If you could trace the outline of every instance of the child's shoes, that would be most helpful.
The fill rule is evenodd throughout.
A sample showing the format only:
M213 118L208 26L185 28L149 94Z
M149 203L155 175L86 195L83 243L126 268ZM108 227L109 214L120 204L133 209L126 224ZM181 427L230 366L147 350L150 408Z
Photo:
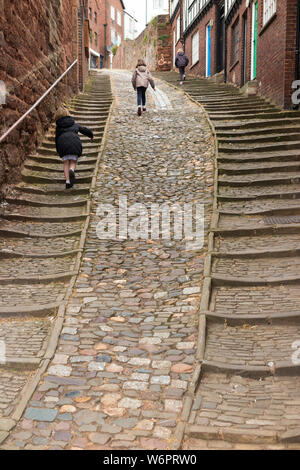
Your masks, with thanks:
M66 183L66 189L71 189L72 187L73 186L69 183Z
M137 112L138 116L141 116L142 114L142 110L140 106L139 105Z
M76 180L75 173L71 168L69 171L70 183L72 188L73 186L74 185Z

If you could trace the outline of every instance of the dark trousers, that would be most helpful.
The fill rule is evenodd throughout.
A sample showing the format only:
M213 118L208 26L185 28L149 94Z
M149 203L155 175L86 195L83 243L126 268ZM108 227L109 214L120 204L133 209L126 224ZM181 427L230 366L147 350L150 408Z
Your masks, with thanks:
M185 73L185 67L179 67L180 77L180 81L183 81Z
M142 106L145 107L146 105L146 92L147 88L145 87L137 87L137 102L138 106Z

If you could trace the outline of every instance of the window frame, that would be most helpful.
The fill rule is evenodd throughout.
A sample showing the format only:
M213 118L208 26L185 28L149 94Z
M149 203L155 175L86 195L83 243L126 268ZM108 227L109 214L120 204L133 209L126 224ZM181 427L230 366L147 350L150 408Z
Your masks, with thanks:
M198 61L199 63L200 53L200 37L199 30L193 34L191 38L192 44L192 65L190 66L194 66ZM197 43L196 55L195 52L194 48L195 46L195 39L197 36L197 40L196 45ZM195 57L195 61L194 59Z
M263 0L263 27L271 20L274 15L276 15L277 9L277 0Z

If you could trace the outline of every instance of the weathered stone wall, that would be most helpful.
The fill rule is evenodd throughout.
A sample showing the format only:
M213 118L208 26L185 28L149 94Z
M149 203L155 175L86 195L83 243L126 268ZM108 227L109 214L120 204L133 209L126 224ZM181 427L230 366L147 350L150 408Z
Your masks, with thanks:
M151 71L157 70L162 71L171 70L172 65L171 56L171 28L168 15L160 15L150 22L146 29L134 40L125 40L118 49L113 61L113 68L118 69L126 69L130 70L135 69L138 59L143 58Z
M78 49L78 23L77 19L78 9L78 0L16 0L0 0L0 80L4 81L7 91L6 104L0 107L0 135L20 118L77 57ZM78 88L78 71L75 65L74 70L54 89L32 114L27 117L5 140L1 145L0 154L0 194L5 185L17 181L20 177L22 165L27 155L34 151L45 131L53 120L54 113L61 102L75 93Z

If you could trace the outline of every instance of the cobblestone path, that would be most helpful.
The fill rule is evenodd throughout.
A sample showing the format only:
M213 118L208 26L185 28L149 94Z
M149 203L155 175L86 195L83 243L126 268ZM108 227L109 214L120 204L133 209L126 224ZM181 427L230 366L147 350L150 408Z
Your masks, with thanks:
M92 214L79 275L67 308L63 326L55 356L40 381L22 419L2 446L6 449L170 449L180 444L185 416L189 412L190 388L197 367L196 354L198 338L198 313L201 299L204 259L207 248L207 241L202 249L192 250L188 240L132 240L105 240L98 238L96 230L101 218L97 211L100 203L118 205L120 196L127 196L128 206L135 203L149 204L201 202L205 204L205 232L208 233L213 197L213 163L215 150L210 126L202 110L167 84L159 83L157 96L149 95L148 111L140 119L136 113L136 98L127 73L113 72L112 76L114 92L117 100L112 116L106 149L101 162L92 203ZM65 247L57 241L57 248L63 251Z
M300 316L299 265L300 231L299 175L299 136L300 112L282 112L258 97L246 97L236 89L201 79L189 78L182 87L178 87L178 76L175 72L157 75L182 90L191 98L205 107L213 124L218 145L215 203L210 232L204 286L209 295L203 296L200 311L200 322L206 343L200 352L201 373L183 443L183 449L269 449L300 448L300 380L298 351L300 338L299 321Z
M109 76L97 75L90 78L87 88L87 92L74 99L70 105L70 110L82 125L88 124L95 132L95 139L90 145L84 137L84 155L78 170L78 185L66 194L63 176L62 163L56 154L54 140L54 128L50 129L36 155L32 155L26 161L22 175L22 182L13 189L0 207L0 444L6 439L9 432L20 418L41 374L47 366L55 348L65 306L78 273L85 234L89 219L90 205L90 187L93 176L96 172L96 162L112 100ZM93 115L89 116L92 108Z

